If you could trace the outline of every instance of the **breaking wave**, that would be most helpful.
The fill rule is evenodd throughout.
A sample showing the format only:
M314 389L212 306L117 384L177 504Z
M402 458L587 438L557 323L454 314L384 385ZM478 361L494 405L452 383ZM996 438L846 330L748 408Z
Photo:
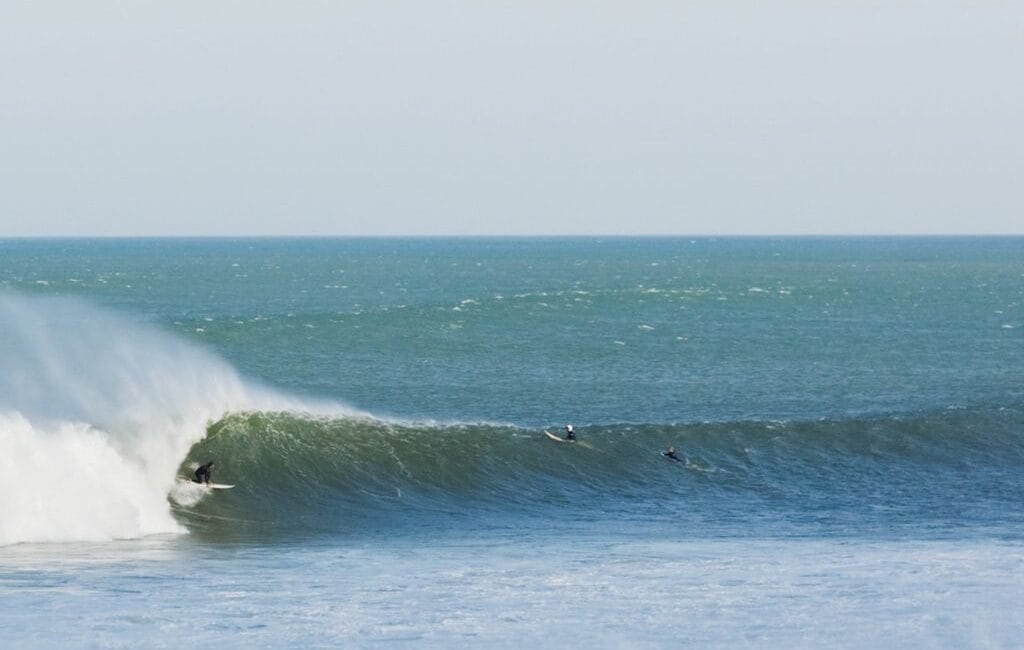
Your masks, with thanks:
M175 511L191 529L216 536L275 533L352 533L360 531L457 527L472 521L512 526L518 517L542 517L548 520L598 519L623 521L670 520L696 532L743 528L757 521L761 530L779 525L839 529L848 524L888 527L925 520L942 527L1022 519L1016 501L1024 459L1021 433L1024 414L1017 408L947 410L924 414L796 422L747 421L669 425L629 424L579 428L578 444L554 444L540 431L492 424L402 424L355 417L324 417L282 412L242 412L229 415L210 427L208 437L193 448L182 474L201 461L216 459L220 481L237 484L237 488ZM674 445L682 461L672 462L660 453Z
M206 435L207 425L229 412L257 408L299 408L295 403L240 378L229 364L200 348L151 326L76 300L27 297L11 293L0 293L0 453L0 544L35 541L106 540L185 531L172 514L167 500L179 465L192 446Z
M152 326L76 300L32 298L0 292L0 498L0 543L125 539L160 533L192 533L217 538L295 534L336 534L476 525L514 525L519 517L540 517L546 520L669 521L691 534L706 534L720 528L772 530L772 522L821 529L849 524L892 527L903 521L949 527L1024 522L1017 502L1024 474L1024 410L1017 404L983 405L918 413L791 422L749 421L581 426L577 445L553 443L538 429L486 423L416 423L380 420L336 404L320 405L291 399L245 379L215 354ZM216 460L215 480L237 486L214 494L181 481L198 463ZM671 463L660 451L675 445L683 461Z

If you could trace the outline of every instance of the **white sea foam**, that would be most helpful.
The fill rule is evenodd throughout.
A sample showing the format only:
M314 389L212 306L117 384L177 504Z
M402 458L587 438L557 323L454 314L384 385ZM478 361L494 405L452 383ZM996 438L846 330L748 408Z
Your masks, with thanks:
M0 456L0 544L34 541L105 540L182 531L171 515L167 501L178 468L191 446L203 438L207 424L229 411L250 409L311 410L243 381L229 364L195 345L148 326L74 300L32 298L0 292Z

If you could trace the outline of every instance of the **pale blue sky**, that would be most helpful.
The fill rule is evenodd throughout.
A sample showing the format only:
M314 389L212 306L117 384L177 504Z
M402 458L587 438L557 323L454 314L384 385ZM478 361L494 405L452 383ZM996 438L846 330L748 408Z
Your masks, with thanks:
M493 2L476 0L427 2L4 2L0 9L0 235L195 235L1024 233L1024 2L860 1Z

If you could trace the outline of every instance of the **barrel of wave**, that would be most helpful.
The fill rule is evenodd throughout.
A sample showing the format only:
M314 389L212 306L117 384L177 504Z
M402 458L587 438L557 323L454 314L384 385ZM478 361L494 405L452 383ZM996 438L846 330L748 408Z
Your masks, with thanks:
M184 532L171 514L167 500L178 467L190 448L206 434L206 425L231 410L277 401L271 393L243 381L229 364L192 343L133 318L77 300L36 298L0 292L0 340L4 345L0 361L0 483L0 545L22 542L91 541L131 538L157 533Z

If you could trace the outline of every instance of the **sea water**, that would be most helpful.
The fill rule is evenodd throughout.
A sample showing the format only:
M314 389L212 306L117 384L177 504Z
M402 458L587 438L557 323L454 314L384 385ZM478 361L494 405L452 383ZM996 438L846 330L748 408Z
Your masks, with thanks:
M1024 381L1024 238L646 238L440 239L218 239L0 240L0 629L10 646L168 647L197 642L227 645L567 647L781 646L1008 647L1024 634L1018 603L1024 595ZM207 460L216 460L215 479L238 487L211 493L179 480ZM542 434L574 423L579 443L555 444ZM682 462L660 455L671 444Z

